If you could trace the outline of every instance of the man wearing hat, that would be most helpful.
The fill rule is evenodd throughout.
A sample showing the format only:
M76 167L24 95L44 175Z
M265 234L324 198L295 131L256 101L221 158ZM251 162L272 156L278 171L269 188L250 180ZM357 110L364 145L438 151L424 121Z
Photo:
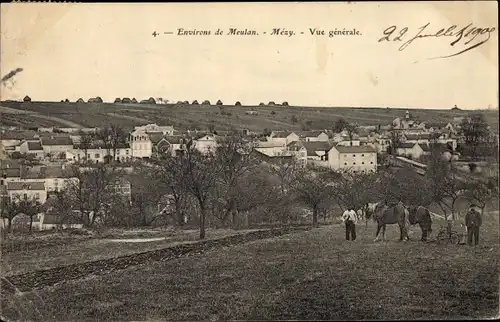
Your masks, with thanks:
M465 224L467 228L467 245L472 246L474 240L474 245L478 245L479 241L479 232L482 221L481 214L476 204L472 204L469 209L465 217Z

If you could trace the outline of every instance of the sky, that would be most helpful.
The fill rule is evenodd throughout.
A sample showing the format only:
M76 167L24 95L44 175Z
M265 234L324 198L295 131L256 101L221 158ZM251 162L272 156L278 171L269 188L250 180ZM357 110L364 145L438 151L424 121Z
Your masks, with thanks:
M1 44L0 69L2 77L18 67L23 69L1 87L0 99L21 99L26 95L37 101L56 101L100 96L106 101L113 101L117 96L144 99L153 97L171 101L220 100L228 104L238 101L248 105L271 101L278 102L288 101L290 105L313 106L440 108L448 109L456 105L463 109L498 108L498 8L496 2L477 2L419 3L269 3L101 4L15 3L1 5ZM401 52L397 48L416 35L421 27L428 23L425 33L431 34L453 25L460 28L472 23L474 27L496 29L476 37L469 46L491 37L485 44L451 58L428 60L434 57L450 55L468 47L464 39L450 46L457 37L430 37L417 39ZM398 26L397 32L404 27L409 28L403 41L378 41L390 25ZM258 36L212 35L219 28L226 33L229 28L250 29L260 32ZM178 28L189 30L211 30L211 36L178 36ZM328 36L329 30L359 30L359 36ZM293 37L269 35L274 27L296 32ZM311 36L308 28L325 29L326 35ZM161 34L156 37L151 34L155 31ZM166 36L162 32L174 32Z

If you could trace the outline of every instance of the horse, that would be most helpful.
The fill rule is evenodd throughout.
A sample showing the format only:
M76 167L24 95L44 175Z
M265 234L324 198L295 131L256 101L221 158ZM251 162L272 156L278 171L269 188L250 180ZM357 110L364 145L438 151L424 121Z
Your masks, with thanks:
M365 212L363 208L361 208L356 212L357 220L361 222L364 219L366 219Z
M365 216L366 224L368 220L368 219L373 218L374 212L376 207L378 203L366 203L362 208L363 211Z
M421 241L427 241L428 234L430 235L432 232L432 219L429 211L426 207L420 206L415 207L410 205L409 210L409 221L412 226L418 223L420 227L422 232Z
M380 202L376 204L373 214L373 220L377 222L377 228L376 237L374 241L378 241L379 232L382 228L382 239L385 240L385 232L387 224L398 224L400 231L400 241L405 240L409 240L408 230L409 226L409 211L400 200L396 205L389 206L384 202Z

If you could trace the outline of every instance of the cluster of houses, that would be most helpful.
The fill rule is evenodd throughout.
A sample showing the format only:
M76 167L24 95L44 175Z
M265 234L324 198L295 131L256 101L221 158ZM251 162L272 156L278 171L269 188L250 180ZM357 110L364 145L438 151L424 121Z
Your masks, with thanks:
M12 200L26 200L35 201L42 205L46 203L50 198L55 197L55 193L64 189L70 184L77 184L78 180L64 163L60 165L49 165L27 166L17 160L7 159L0 159L0 200L5 200L5 198ZM59 217L48 209L34 218L33 225L34 229L41 230L52 229L60 226ZM131 184L123 178L117 178L117 180L110 184L109 188L125 199L131 202ZM68 218L61 227L66 228L80 228L83 224L73 218ZM19 216L16 220L26 223L27 219L23 216ZM0 220L0 227L6 227L6 220Z
M98 128L39 128L35 131L5 130L0 131L0 172L1 176L0 193L9 198L34 199L43 204L50 197L52 192L60 190L71 180L75 180L65 168L69 164L85 160L94 163L104 163L114 160L125 163L134 159L147 159L156 155L167 154L175 156L192 146L203 153L216 150L218 143L231 132L177 131L171 126L162 126L155 124L148 124L143 126L136 126L128 135L127 140L111 149L98 139L83 144L81 138L86 133L98 132ZM301 166L311 165L342 171L361 173L376 172L378 167L377 155L389 152L390 147L397 154L414 160L428 154L436 148L449 157L454 157L455 153L461 119L457 118L448 123L426 123L415 121L407 111L405 118L397 118L388 126L360 126L355 133L350 133L345 130L338 133L329 130L307 131L273 131L264 135L258 135L245 130L240 133L247 139L253 153L259 156L264 162L275 163L294 159ZM115 184L120 192L129 199L131 195L130 182L123 180ZM28 156L38 161L38 165L27 168L15 160L20 157ZM40 229L47 229L55 219L48 215L45 227L43 215L38 220ZM393 144L395 132L399 141L397 145Z

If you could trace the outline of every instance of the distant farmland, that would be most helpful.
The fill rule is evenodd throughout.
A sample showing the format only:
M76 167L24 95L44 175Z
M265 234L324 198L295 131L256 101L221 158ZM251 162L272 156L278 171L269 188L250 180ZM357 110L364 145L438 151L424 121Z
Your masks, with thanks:
M221 130L228 130L232 128L262 131L267 128L273 130L330 129L338 118L343 118L350 122L357 123L361 125L389 125L395 117L404 117L406 109L386 108L299 107L287 106L248 106L168 104L135 104L89 103L37 102L26 103L9 101L0 103L0 125L8 126L31 127L44 126L67 127L78 124L82 127L98 127L106 124L115 123L127 128L131 128L136 125L151 123L167 125L172 125L177 129L206 129L211 127ZM451 121L453 117L467 115L473 111L465 111L408 109L412 115L421 121L442 122ZM493 130L498 131L498 111L483 111ZM258 115L246 115L248 110L256 111Z

